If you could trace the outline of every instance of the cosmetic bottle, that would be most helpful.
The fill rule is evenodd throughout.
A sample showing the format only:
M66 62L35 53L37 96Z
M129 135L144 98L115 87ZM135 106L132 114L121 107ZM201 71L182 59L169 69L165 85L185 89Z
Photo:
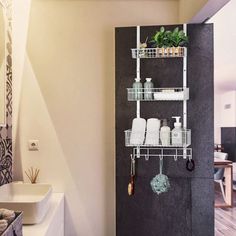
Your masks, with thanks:
M169 146L170 144L170 127L168 127L167 120L168 119L164 119L163 122L163 126L161 127L160 134L160 138L162 146Z
M152 100L153 98L153 87L154 87L152 82L151 81L152 79L150 78L146 78L146 82L144 84L144 100Z
M142 100L143 96L142 88L143 88L141 81L140 83L140 78L135 78L135 82L133 83L134 95L133 93L134 99L135 100Z

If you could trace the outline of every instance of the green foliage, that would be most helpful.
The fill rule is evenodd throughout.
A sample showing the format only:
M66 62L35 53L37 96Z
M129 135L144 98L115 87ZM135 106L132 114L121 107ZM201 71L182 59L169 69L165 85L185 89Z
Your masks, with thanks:
M179 30L179 28L177 27L172 31L166 31L164 27L162 26L159 31L157 31L155 35L151 38L152 40L148 43L152 44L153 47L160 47L158 48L165 47L171 47L186 46L188 42L188 36L186 36L183 30Z

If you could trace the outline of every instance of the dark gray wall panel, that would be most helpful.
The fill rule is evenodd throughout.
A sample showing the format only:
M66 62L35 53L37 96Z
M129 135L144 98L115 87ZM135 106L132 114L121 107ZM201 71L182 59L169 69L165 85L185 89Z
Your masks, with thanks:
M228 153L228 159L234 162L236 162L236 131L236 127L221 127L221 143L224 149L222 150L227 153Z
M137 169L136 194L131 197L127 196L127 185L129 180L130 162L129 156L132 152L131 148L125 148L124 130L131 128L132 119L136 117L136 103L128 102L126 88L131 87L136 75L136 61L132 59L130 49L136 46L136 27L116 28L116 198L117 220L117 236L143 236L150 235L167 236L178 235L183 236L196 235L212 236L214 227L213 222L213 208L212 201L214 197L212 185L213 181L213 85L213 25L188 25L188 31L190 42L188 53L188 86L190 90L190 100L188 104L188 126L192 131L192 139L193 157L196 163L196 171L189 173L185 168L185 160L180 159L177 163L172 159L164 159L164 171L170 178L171 188L169 192L159 196L155 195L150 189L150 181L158 172L158 159L152 158L148 161L141 159L137 161ZM145 77L151 77L156 87L182 87L182 59L174 58L170 59L141 59L141 77L143 83ZM147 102L141 104L141 117L146 118L156 117L161 118L170 118L174 115L182 115L182 102ZM156 26L141 27L141 38L143 42L147 35L151 35L160 27ZM201 220L197 221L203 212L207 218L207 224L199 230ZM172 29L176 26L167 26L168 29ZM208 196L204 195L207 188ZM169 124L173 126L172 119Z
M192 236L202 236L200 235L213 236L214 234L214 197L213 199L214 193L214 184L213 179L199 178L192 178L191 184L192 198Z

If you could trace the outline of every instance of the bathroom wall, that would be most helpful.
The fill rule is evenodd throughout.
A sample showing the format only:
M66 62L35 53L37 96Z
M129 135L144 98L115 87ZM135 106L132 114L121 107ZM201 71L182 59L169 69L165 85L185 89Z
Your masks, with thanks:
M114 49L115 41L114 27L119 26L124 26L142 24L149 25L158 24L170 24L178 21L178 1L78 1L34 0L31 7L27 47L27 53L21 78L22 85L18 118L17 122L15 153L16 170L14 174L16 180L21 179L22 171L31 166L40 168L40 182L48 182L53 184L54 191L62 191L66 193L65 224L66 236L84 235L89 236L108 236L115 235L115 182L114 178L115 152L115 110L114 106L115 82L114 74L115 66L115 54ZM29 139L39 139L39 152L29 152L27 148ZM22 165L22 169L18 167Z
M220 126L223 127L236 127L236 91L234 90L235 91L230 91L223 93L220 97L220 106L217 108L220 109ZM235 82L236 84L236 79Z
M206 21L211 18L229 2L231 1L229 0L201 0L197 1L193 0L180 0L179 3L179 15L180 23L184 22L193 23L191 24L198 23L202 23Z
M13 67L12 69L14 77L13 82L13 105L12 103L13 111L13 127L12 131L13 139L13 179L22 179L22 164L21 160L16 152L15 146L18 145L19 141L17 136L18 126L18 122L20 106L19 107L20 102L22 83L22 77L24 69L25 60L26 54L26 47L28 32L29 14L30 12L31 0L24 0L24 4L18 0L13 0L13 6L12 4L13 12L12 34L13 48ZM17 138L17 143L16 141Z
M227 92L236 90L235 64L235 59L236 49L232 46L232 42L236 41L236 31L234 28L234 22L236 21L236 17L234 9L236 8L236 1L230 1L227 5L214 16L209 22L214 23L214 46L215 54L214 61L215 65L214 70L215 78L214 76L215 92L215 107L214 111L215 125L215 143L221 143L221 134L220 127L222 127L222 122L225 123L224 119L221 115L221 106L223 94ZM228 118L225 115L226 122Z
M190 20L191 20L193 16L195 16L208 1L209 0L179 0L179 22L182 23L186 23Z
M0 186L4 184L8 183L12 181L12 13L12 0L4 1L6 8L6 46L6 57L5 82L6 96L5 100L6 112L6 126L0 127Z

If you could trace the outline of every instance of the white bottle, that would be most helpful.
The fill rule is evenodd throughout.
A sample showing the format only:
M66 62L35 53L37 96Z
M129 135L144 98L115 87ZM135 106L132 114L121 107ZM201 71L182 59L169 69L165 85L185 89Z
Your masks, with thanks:
M164 146L169 146L170 144L170 127L168 127L167 122L167 121L165 118L163 121L163 125L160 130L160 135L161 145Z
M134 95L133 93L134 97L134 100L139 101L137 100L142 100L143 98L143 94L142 90L143 91L142 89L143 87L141 82L139 81L142 79L138 78L135 78L135 82L133 83Z
M152 82L150 81L153 79L149 78L146 78L146 82L144 84L144 100L153 100L153 88L154 86Z
M182 130L180 119L182 117L177 116L175 117L171 117L177 120L176 121L174 124L174 128L175 127L172 131L171 135L172 141L172 145L175 146L183 146L183 128Z

